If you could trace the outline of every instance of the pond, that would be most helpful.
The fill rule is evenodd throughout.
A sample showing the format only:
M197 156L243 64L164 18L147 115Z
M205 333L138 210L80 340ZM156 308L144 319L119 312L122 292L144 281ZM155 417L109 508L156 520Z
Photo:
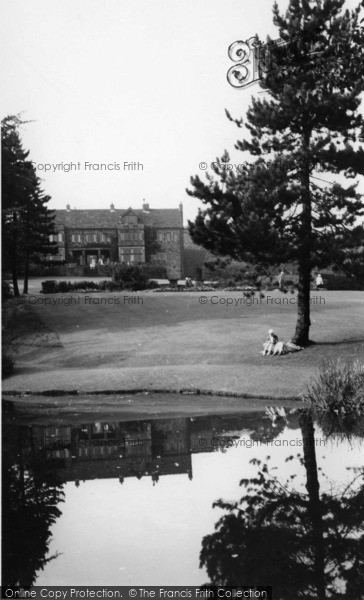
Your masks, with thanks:
M362 524L364 515L363 446L364 422L337 417L316 419L306 410L272 409L247 413L126 420L100 420L84 417L84 422L52 418L45 424L29 417L26 422L5 416L3 423L3 585L87 585L198 586L209 583L220 585L273 585L274 598L318 598L323 597L362 598L363 572Z

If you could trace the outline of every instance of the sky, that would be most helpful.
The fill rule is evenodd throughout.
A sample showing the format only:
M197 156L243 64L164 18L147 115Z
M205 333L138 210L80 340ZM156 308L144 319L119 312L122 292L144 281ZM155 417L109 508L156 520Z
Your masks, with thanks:
M244 116L253 95L261 93L259 86L238 90L228 84L225 73L232 65L227 53L228 46L236 40L245 40L257 33L261 39L279 37L272 23L272 1L267 0L108 0L3 0L1 9L2 67L2 88L1 117L20 113L26 122L21 131L24 147L30 150L30 158L35 162L45 192L52 197L48 208L65 208L67 203L76 209L108 208L112 202L117 209L141 208L144 199L153 208L176 208L183 202L185 220L194 218L200 205L197 199L189 197L186 192L191 176L205 173L198 165L202 162L209 164L228 149L233 162L240 163L245 157L233 147L243 132L225 116L225 108L235 117ZM96 170L101 163L121 165L119 170ZM284 11L289 0L279 0L278 4ZM356 6L358 0L347 0L348 8ZM64 166L74 162L74 167L66 173Z

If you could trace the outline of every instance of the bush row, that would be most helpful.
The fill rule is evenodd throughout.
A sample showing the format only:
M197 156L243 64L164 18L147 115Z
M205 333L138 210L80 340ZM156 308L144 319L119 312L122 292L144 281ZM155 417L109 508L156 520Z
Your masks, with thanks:
M90 291L105 291L109 292L126 290L133 291L139 291L147 289L153 289L159 285L156 282L150 281L144 286L142 286L136 282L118 282L111 280L103 280L99 282L87 281L72 282L66 281L57 282L57 281L50 280L48 281L42 282L42 288L41 292L45 294Z
M120 264L114 266L112 279L98 282L85 280L73 282L67 281L57 282L53 280L42 282L42 293L63 293L71 291L120 291L124 290L137 291L158 288L158 284L153 280L160 277L160 272L156 272L151 265L124 265ZM259 278L253 284L248 277L247 281L235 279L210 281L193 287L187 287L188 291L211 291L218 289L229 291L245 291L249 289L265 289L270 291L279 287L278 281L272 278L268 279ZM364 283L357 279L350 279L342 275L334 273L323 273L324 289L331 290L357 290L364 289ZM297 277L286 277L284 281L284 289L293 292L297 285ZM162 287L164 291L175 291L186 288L182 286L171 285ZM313 278L312 289L317 289Z
M198 285L191 287L179 286L159 286L155 280L148 280L133 279L124 281L122 280L102 280L98 282L83 280L74 282L68 281L64 281L58 282L54 280L50 280L42 282L42 293L48 294L55 293L65 293L73 291L121 291L125 290L136 291L151 289L157 292L191 292L214 291L218 290L226 291L245 292L251 289L271 291L278 289L278 283L270 285L262 286L257 285L256 287L239 285L234 286L232 285L227 286L222 284L206 285ZM329 290L359 290L364 289L364 287L354 286L348 284L338 285L324 281L324 289ZM290 292L293 293L298 286L287 283L282 291L284 293ZM315 283L310 288L316 290ZM10 297L7 293L4 298Z

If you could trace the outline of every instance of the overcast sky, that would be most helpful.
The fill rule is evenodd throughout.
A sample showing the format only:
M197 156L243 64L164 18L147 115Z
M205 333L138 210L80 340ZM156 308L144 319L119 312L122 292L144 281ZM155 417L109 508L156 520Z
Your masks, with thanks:
M225 107L236 117L244 115L253 94L259 93L259 86L241 90L233 89L226 80L226 72L232 64L227 55L228 45L238 39L246 39L257 33L263 39L268 34L278 37L272 22L272 2L268 0L87 0L2 0L2 102L1 115L22 113L23 119L34 121L22 127L22 136L25 147L31 150L30 158L38 165L80 162L80 170L42 174L44 190L53 197L48 208L65 208L67 203L76 208L107 208L112 201L117 208L140 208L144 197L154 208L173 208L183 201L185 218L194 218L199 202L185 193L190 176L199 173L199 163L212 161L226 149L231 152L234 161L242 162L242 155L232 149L241 132L225 115ZM86 163L119 163L122 169L108 172L84 169ZM143 170L123 170L124 161L142 163ZM279 0L278 4L285 9L289 0ZM357 0L348 0L348 7L356 6Z

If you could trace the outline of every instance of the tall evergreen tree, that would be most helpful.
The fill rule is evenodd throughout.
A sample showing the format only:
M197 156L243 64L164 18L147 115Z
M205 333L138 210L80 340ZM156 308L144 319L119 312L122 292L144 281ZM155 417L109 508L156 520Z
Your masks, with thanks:
M19 127L23 123L18 116L8 116L2 120L2 219L3 241L3 271L10 270L12 279L14 294L19 297L18 276L20 271L24 273L24 293L28 292L28 282L29 266L32 261L39 261L45 254L56 254L58 245L50 241L50 237L55 231L53 213L45 206L51 197L45 195L40 186L40 180L37 176L33 163L28 159L29 151L25 151L20 138Z
M54 213L48 209L46 205L52 197L44 194L40 187L40 179L36 178L33 192L22 212L23 241L22 245L23 255L24 286L23 291L24 294L28 293L28 288L29 268L31 263L41 263L46 254L54 254L58 251L56 243L50 241L50 235L55 234L54 221Z
M350 233L357 224L357 219L364 211L354 178L358 174L364 174L364 151L360 144L364 134L364 119L358 112L364 87L364 35L360 20L360 5L353 11L343 10L344 0L290 0L285 16L280 15L277 4L273 7L273 21L284 44L276 48L270 39L263 48L260 44L260 84L267 94L258 99L254 98L247 113L246 138L237 142L236 148L256 158L254 164L247 162L235 173L225 168L230 158L225 152L214 169L215 175L207 175L207 182L202 182L198 176L191 178L193 189L186 191L201 200L205 205L194 222L189 222L190 233L194 241L216 254L242 260L271 264L294 261L298 267L298 316L293 342L304 346L309 344L311 271L314 266L320 268L348 259L343 247L350 244ZM347 184L325 182L324 171L345 176ZM227 114L241 128L243 120L235 120Z

